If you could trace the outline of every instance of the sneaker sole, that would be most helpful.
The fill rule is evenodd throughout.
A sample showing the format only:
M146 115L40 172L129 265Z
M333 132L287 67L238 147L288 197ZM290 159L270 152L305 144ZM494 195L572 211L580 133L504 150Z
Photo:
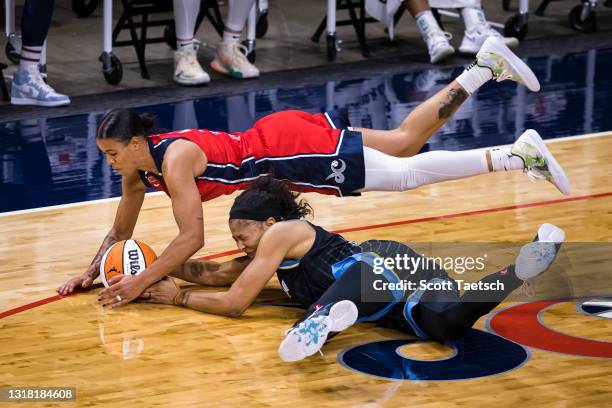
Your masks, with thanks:
M510 48L517 48L519 44L519 40L517 38L513 37L505 37L504 41L503 41L506 46Z
M35 106L52 107L66 106L70 104L70 101L60 102L45 102L31 99L23 98L16 98L12 97L10 101L12 105L31 106Z
M463 54L472 55L476 55L480 49L480 48L473 47L471 48L466 45L460 45L457 51ZM517 48L519 44L519 40L513 37L506 37L503 41L503 42L507 47L512 48Z
M509 64L512 68L521 78L526 87L532 92L536 92L541 89L539 81L531 69L500 40L494 37L489 37L482 46L481 51L488 52L494 52L500 54Z
M469 55L475 55L478 53L479 49L471 48L464 46L461 45L458 49L458 52Z
M520 279L524 281L531 281L539 276L548 270L554 262L557 256L558 251L555 247L555 243L549 242L540 242L538 241L524 245L519 252L515 262L515 275ZM554 251L551 261L542 261L540 257L544 251ZM534 245L537 248L534 250Z
M563 169L556 160L549 150L539 134L534 129L529 129L520 136L526 136L538 149L543 155L552 177L552 182L559 190L563 195L570 195L571 190L569 181Z
M283 362L291 362L300 361L307 357L306 353L304 353L301 343L298 336L292 335L287 335L280 345L278 351L279 356Z
M211 62L210 67L217 72L234 78L243 79L248 79L255 78L259 77L259 73L258 75L250 76L245 76L241 73L236 71L232 71L227 69L220 63L219 63L216 59Z
M334 304L330 310L329 316L333 322L333 326L329 331L339 332L347 329L353 325L356 321L358 317L358 310L355 304L351 301L347 300L344 300Z
M537 235L535 241L544 242L552 242L558 244L562 244L565 240L565 232L560 228L552 224L548 223L544 223L539 227ZM543 233L546 232L546 235Z
M533 279L548 270L556 258L561 245L565 240L565 233L561 228L549 223L543 223L538 229L537 235L533 242L546 243L551 245L555 245L555 254L553 259L546 268L535 274L523 274L520 267L522 257L528 257L523 252L528 250L528 245L534 244L533 243L523 246L519 252L519 255L517 256L515 273L518 278L525 281Z
M289 362L293 362L302 360L309 356L314 354L322 348L329 332L339 332L347 329L355 323L358 317L358 311L356 306L352 301L345 300L337 303L331 308L328 316L332 321L332 326L324 333L325 339L320 342L320 346L309 353L304 352L299 336L291 335L286 336L279 346L278 353L282 361Z
M450 46L446 48L445 48L438 54L437 54L436 58L430 58L430 63L435 64L442 61L451 55L455 53L455 51L454 47Z
M174 77L174 82L179 85L186 86L194 86L207 84L210 82L210 78L205 78L201 80L182 79Z

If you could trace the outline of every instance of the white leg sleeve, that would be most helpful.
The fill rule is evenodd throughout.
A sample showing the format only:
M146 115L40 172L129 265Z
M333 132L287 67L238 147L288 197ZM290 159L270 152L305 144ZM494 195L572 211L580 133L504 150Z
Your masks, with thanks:
M200 0L173 0L176 36L179 39L192 39L194 36L195 26L200 7Z
M359 191L403 191L434 183L468 177L489 172L487 163L485 150L451 151L436 151L423 153L407 158L400 158L388 155L372 148L364 147L365 175L365 187Z
M237 31L241 31L243 30L250 11L254 4L255 4L255 0L229 0L229 7L228 16L226 21L225 26L232 30Z
M482 8L481 4L481 0L429 0L430 7L435 8L449 8L451 9L456 8L473 7Z

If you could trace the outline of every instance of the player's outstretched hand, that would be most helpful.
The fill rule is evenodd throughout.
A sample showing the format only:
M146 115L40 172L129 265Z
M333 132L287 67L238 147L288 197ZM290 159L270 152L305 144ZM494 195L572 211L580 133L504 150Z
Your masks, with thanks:
M106 307L116 308L125 305L138 297L144 290L140 281L136 276L119 275L110 279L109 283L110 287L101 291L98 296L98 300Z
M61 295L66 296L72 294L77 287L88 288L92 285L94 280L97 273L96 266L90 265L86 271L80 276L69 279L68 281L56 289L57 293Z

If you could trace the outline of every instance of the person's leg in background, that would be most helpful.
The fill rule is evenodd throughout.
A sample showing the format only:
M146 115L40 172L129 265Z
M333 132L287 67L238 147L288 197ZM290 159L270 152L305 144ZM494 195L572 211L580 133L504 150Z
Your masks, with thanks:
M229 9L223 36L223 40L217 45L216 54L210 66L216 71L237 78L245 79L259 77L259 69L250 63L246 57L246 48L240 44L241 34L245 26L250 10L255 4L255 0L229 0Z
M197 59L197 45L194 38L195 26L200 7L200 0L173 0L175 20L175 25L177 44L177 49L174 55L174 81L179 84L188 86L204 84L210 82L210 77L202 68Z
M437 9L457 9L460 13L465 26L465 32L461 44L458 49L461 53L472 54L476 54L486 39L491 36L501 39L507 46L512 47L518 46L518 39L511 37L504 37L487 22L482 5L482 0L429 0L430 7Z
M487 22L482 5L481 0L465 0L458 3L466 3L466 6L460 9L461 16L464 22L465 28L464 36L458 50L462 53L471 54L476 54L486 39L491 36L499 38L509 47L513 48L518 46L518 39L511 37L504 37Z
M22 40L22 47L19 70L15 74L12 81L11 98L11 103L15 105L37 105L50 107L68 105L70 101L69 97L59 93L45 83L39 69L39 65L43 47L50 26L54 4L54 0L26 0L24 6L21 22Z
M455 52L455 49L449 44L450 34L443 32L435 18L431 10L427 0L406 0L405 3L406 8L414 18L427 46L430 57L430 61L434 64L440 62Z
M197 117L194 106L195 100L187 100L185 101L181 101L176 103L174 107L174 112L172 126L172 130L193 129L200 129L198 122Z

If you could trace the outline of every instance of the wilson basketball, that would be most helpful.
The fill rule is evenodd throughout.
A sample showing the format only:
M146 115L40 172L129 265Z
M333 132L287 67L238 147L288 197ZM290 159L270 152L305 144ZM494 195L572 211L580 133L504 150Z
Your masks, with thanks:
M157 257L152 248L146 244L140 241L131 239L117 242L106 251L102 258L100 266L100 277L105 287L109 287L109 282L114 276L118 276L122 274L134 276L139 274L155 261Z

